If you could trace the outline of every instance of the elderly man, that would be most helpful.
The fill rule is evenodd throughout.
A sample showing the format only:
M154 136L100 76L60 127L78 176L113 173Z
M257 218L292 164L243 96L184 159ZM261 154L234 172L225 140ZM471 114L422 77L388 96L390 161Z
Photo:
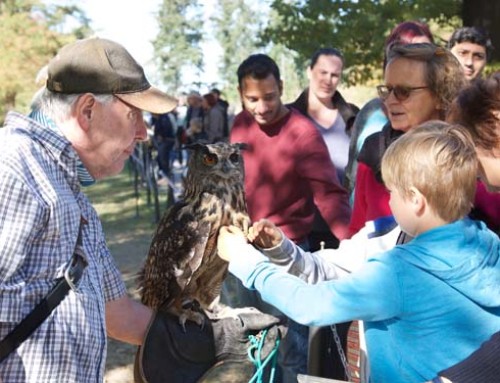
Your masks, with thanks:
M176 100L150 85L142 68L122 46L109 40L90 38L64 46L49 63L47 84L36 96L31 113L28 117L14 112L9 113L0 134L0 300L0 354L3 360L0 366L0 379L4 382L103 382L106 352L106 335L133 344L140 344L152 315L151 310L127 296L124 284L107 247L97 214L80 188L102 178L118 174L133 151L136 141L145 139L147 134L141 110L163 114L176 107Z

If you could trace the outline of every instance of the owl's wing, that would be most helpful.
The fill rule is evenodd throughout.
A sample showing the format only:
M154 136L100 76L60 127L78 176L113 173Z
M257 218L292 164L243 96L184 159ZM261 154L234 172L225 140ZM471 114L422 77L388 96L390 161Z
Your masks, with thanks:
M139 281L143 303L153 308L157 308L163 304L171 301L180 295L189 283L193 274L199 267L203 258L203 250L209 237L210 225L198 220L189 205L183 202L178 202L170 208L161 220L152 241Z

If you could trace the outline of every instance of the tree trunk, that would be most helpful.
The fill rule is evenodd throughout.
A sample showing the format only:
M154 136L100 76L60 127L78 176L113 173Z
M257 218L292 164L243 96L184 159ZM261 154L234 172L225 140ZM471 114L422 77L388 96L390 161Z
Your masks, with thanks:
M493 45L495 48L491 59L495 61L500 61L500 23L498 22L500 19L500 2L491 0L464 0L463 5L462 12L463 26L482 26L489 32Z

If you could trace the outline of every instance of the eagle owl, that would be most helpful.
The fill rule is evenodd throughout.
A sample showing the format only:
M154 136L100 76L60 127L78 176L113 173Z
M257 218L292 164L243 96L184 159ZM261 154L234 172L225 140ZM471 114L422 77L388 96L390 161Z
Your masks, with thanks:
M247 232L250 221L247 212L244 191L244 174L243 159L241 154L244 144L232 144L219 142L214 144L194 144L187 147L191 152L182 197L165 214L160 221L150 247L139 281L143 303L152 308L167 307L168 311L178 316L182 326L187 319L203 324L203 317L198 309L209 309L219 296L222 283L227 273L228 264L217 256L217 238L220 227L224 225L234 225Z

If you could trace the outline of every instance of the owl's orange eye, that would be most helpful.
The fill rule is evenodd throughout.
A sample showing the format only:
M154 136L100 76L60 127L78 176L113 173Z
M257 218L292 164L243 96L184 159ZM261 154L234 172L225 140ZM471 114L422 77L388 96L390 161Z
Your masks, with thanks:
M218 161L217 156L214 154L205 154L203 157L203 163L208 166L214 166Z

